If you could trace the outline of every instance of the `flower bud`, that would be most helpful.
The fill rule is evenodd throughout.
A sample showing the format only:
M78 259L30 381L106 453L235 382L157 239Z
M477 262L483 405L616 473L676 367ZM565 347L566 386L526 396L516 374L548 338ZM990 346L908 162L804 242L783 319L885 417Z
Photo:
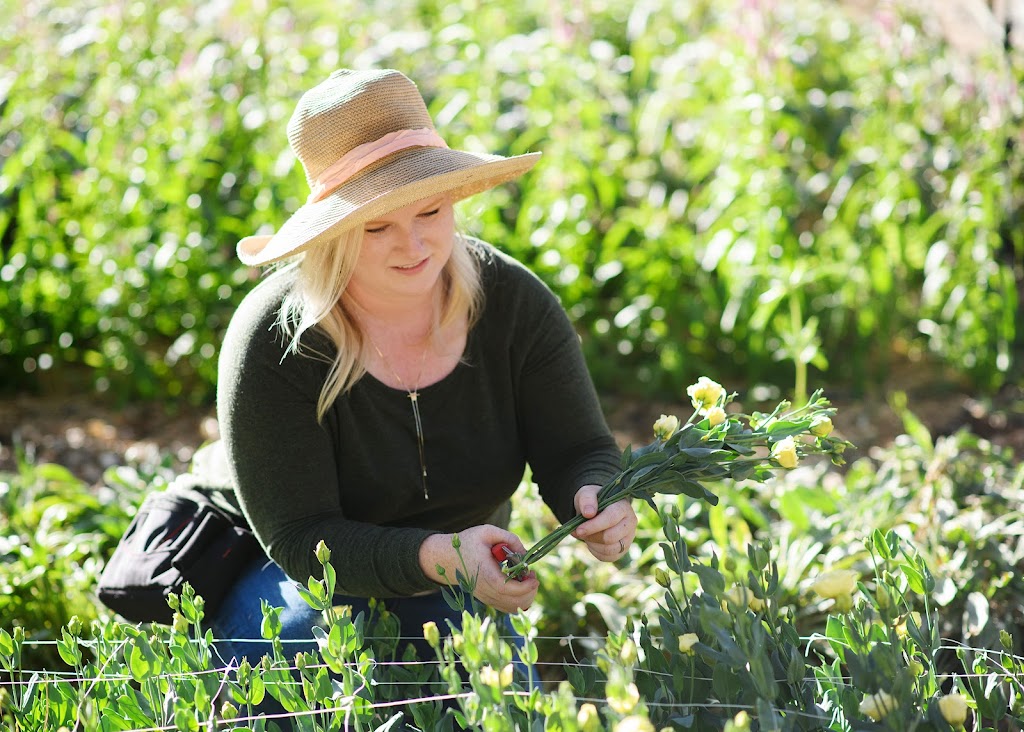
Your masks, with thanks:
M883 583L878 583L876 586L875 595L877 604L880 609L888 609L891 604L891 599L889 595L888 590Z
M830 418L826 417L820 416L815 418L810 427L810 432L817 437L825 437L829 435L833 429L833 424Z
M458 549L461 547L461 539L458 533L454 533L451 540L451 544L453 548Z
M500 681L500 673L488 664L480 669L479 673L481 682L486 686L499 687Z
M1000 630L999 636L1000 640L1000 643L1004 650L1009 651L1013 651L1013 639L1011 634L1005 630Z
M577 716L577 723L581 732L599 732L603 729L599 714L595 705L591 703L585 703L580 706Z
M727 417L725 410L717 405L706 410L705 416L708 421L710 427L714 427L725 421Z
M631 682L619 693L615 693L608 697L608 705L615 711L621 714L628 714L634 710L640 699L639 692L635 684Z
M68 621L66 626L69 633L73 636L79 636L82 630L83 625L81 619L76 615L72 615Z
M322 564L329 562L331 556L331 552L324 541L322 540L316 545L315 552L316 559Z
M679 428L679 419L673 415L666 415L662 414L658 420L654 423L653 428L655 437L663 441L667 440L672 437Z
M859 705L859 711L876 722L882 719L898 707L896 700L886 692L881 690L877 693L866 697Z
M944 719L954 728L959 728L963 726L966 720L968 708L964 696L959 693L955 692L942 697L938 701L939 709Z
M748 732L751 728L751 722L749 714L745 710L741 710L734 718L726 723L725 732Z
M667 572L660 567L656 567L654 571L655 581L661 586L668 589L671 585L671 579Z
M790 469L797 467L799 459L796 448L796 444L792 437L787 437L773 444L771 451L771 457L777 461L783 468Z
M220 713L221 719L226 721L236 719L239 714L238 708L230 702L226 702L222 705Z
M175 612L172 619L172 627L175 632L183 634L187 633L189 626L187 619L182 614Z
M631 715L620 720L613 728L613 732L655 732L654 726L646 716L640 715Z
M693 646L700 641L697 634L693 633L686 633L678 637L678 648L679 652L685 655L694 655Z
M440 639L440 633L438 627L434 621L429 621L422 624L424 638L431 647L435 648L439 645Z
M513 664L507 664L501 671L499 677L499 684L502 689L509 687L512 683L514 675Z
M632 667L636 663L638 655L636 646L633 640L627 639L623 644L620 650L619 657L622 664L628 667Z

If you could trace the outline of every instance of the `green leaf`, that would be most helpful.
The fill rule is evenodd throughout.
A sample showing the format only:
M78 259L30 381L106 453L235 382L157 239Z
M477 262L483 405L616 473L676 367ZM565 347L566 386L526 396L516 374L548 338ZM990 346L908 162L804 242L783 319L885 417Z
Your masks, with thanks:
M802 434L806 432L809 426L809 420L802 420L798 422L783 420L773 422L764 430L772 437L772 441L783 439L788 436L794 436Z
M887 541L881 530L877 529L873 530L871 537L873 546L875 551L882 560L888 560L892 558Z
M680 449L680 453L691 457L700 458L704 458L718 454L724 454L725 451L718 449L706 447L689 447L687 448Z
M720 597L724 593L726 584L723 575L716 570L705 565L695 563L690 566L692 570L698 577L702 587L707 594L713 597Z
M850 640L846 629L843 620L836 616L830 615L827 620L826 625L826 637L835 654L841 661L845 662L846 658L846 653Z
M4 629L0 628L0 657L9 658L14 654L14 645L12 636Z
M250 692L249 696L253 705L256 706L260 705L264 700L266 693L266 687L262 677L259 673L253 676L251 681Z
M144 728L157 727L156 721L144 713L136 698L127 694L122 694L117 700L117 704L113 705L119 714L123 716L136 727Z
M58 653L64 662L73 667L77 667L81 661L81 651L76 643L70 642L66 639L62 638L57 640L57 645Z
M921 595L925 594L925 585L923 576L916 567L909 563L905 562L900 564L900 567L903 571L908 581L908 585L913 592Z
M133 679L139 683L149 678L152 668L151 664L143 650L137 645L132 645L128 655L128 669Z
M669 458L664 452L657 451L642 456L637 459L630 465L630 469L635 471L652 466L658 465L664 462Z

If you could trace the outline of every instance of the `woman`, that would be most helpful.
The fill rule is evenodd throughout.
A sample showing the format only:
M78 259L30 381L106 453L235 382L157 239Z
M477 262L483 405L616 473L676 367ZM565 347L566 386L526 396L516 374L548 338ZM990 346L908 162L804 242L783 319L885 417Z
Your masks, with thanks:
M597 490L618 468L618 451L602 416L572 326L551 292L522 266L490 246L455 233L454 202L520 175L534 165L539 154L503 157L450 150L438 136L416 86L399 72L340 70L302 96L288 126L288 137L311 186L310 199L272 236L247 237L238 244L239 257L251 266L298 258L253 289L231 321L220 358L218 414L239 502L266 554L243 574L211 622L225 655L261 655L268 647L236 640L259 638L261 598L284 608L282 638L309 641L317 619L292 586L320 573L313 549L321 539L329 546L337 573L337 602L361 610L369 597L381 598L400 620L404 636L416 636L425 620L456 620L438 591L461 565L451 540L457 533L463 561L476 578L476 598L506 614L531 605L539 588L537 576L508 582L490 551L498 543L523 552L522 540L507 530L510 500L528 463L543 498L562 522L579 512L590 519L575 532L598 560L612 561L624 555L635 535L636 517L627 501L597 513Z

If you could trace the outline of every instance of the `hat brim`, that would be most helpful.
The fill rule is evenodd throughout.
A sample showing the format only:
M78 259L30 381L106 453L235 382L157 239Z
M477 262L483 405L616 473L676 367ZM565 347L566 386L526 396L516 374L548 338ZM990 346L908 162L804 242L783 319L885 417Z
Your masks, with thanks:
M301 206L274 235L245 237L237 244L237 254L243 263L253 266L266 265L295 255L313 246L332 240L344 231L421 199L444 193L454 202L518 177L534 166L540 157L540 152L508 157L473 153L445 148L422 147L410 149L389 157L368 168L319 201Z

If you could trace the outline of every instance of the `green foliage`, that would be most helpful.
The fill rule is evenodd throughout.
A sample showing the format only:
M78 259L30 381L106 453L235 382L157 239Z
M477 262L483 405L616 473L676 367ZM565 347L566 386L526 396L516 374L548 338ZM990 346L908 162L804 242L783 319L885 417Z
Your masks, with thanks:
M285 659L274 608L264 605L264 637L271 641L271 653L224 668L216 665L212 632L201 630L205 603L188 587L168 600L176 615L171 626L142 627L94 621L88 628L75 617L62 630L55 647L81 684L58 675L25 670L25 629L0 630L0 665L11 680L0 692L0 712L13 730L82 726L103 731L148 728L277 730L287 723L279 716L261 714L260 704L272 697L299 730L387 729L396 724L420 730L523 730L536 728L650 730L666 727L705 730L923 729L945 732L972 717L975 729L993 728L1004 721L1023 722L1024 658L1010 654L1014 640L1004 631L993 649L958 647L956 653L961 665L950 686L939 664L940 652L953 646L940 638L932 598L937 586L925 559L894 532L874 532L864 544L875 565L863 581L835 591L816 584L818 594L836 599L821 633L800 635L784 596L774 545L767 540L747 545L747 570L691 556L678 507L663 513L662 559L656 576L661 590L653 612L630 616L619 630L609 632L592 663L572 664L565 682L543 685L536 678L538 628L526 613L512 618L522 642L515 647L500 635L493 613L464 611L461 629L443 639L436 628L424 628L424 636L437 653L437 667L423 666L410 654L394 665L396 632L385 613L355 616L331 605L335 573L325 546L317 547L324 579L311 579L301 593L323 620L313 631L319 650ZM441 682L452 705L440 705L441 697L411 698L409 688L426 689Z
M986 389L1006 381L1019 346L1016 260L1024 254L1020 83L1024 66L1017 57L964 60L902 19L891 27L849 21L833 2L762 2L756 20L732 2L587 3L567 9L544 1L473 3L251 3L67 4L50 0L14 11L0 35L0 283L0 380L5 387L76 388L86 382L124 398L210 399L218 348L230 313L257 277L234 261L233 246L242 235L274 228L306 198L306 185L285 144L284 125L298 94L338 66L393 65L415 77L450 145L504 153L542 150L545 158L529 177L467 203L467 227L533 266L559 293L578 326L599 387L672 394L708 370L749 383L795 380L798 399L813 369L829 369L833 380L862 387L885 378L890 357L927 353Z
M22 462L19 473L0 476L0 614L6 627L20 627L26 630L28 641L54 639L73 616L85 623L109 614L100 611L95 600L95 587L105 557L109 556L125 529L147 485L157 478L152 472L144 477L136 469L124 467L108 469L104 485L93 488L86 487L63 466L52 464L33 466ZM30 668L59 668L62 658L51 645L30 646L22 660Z

